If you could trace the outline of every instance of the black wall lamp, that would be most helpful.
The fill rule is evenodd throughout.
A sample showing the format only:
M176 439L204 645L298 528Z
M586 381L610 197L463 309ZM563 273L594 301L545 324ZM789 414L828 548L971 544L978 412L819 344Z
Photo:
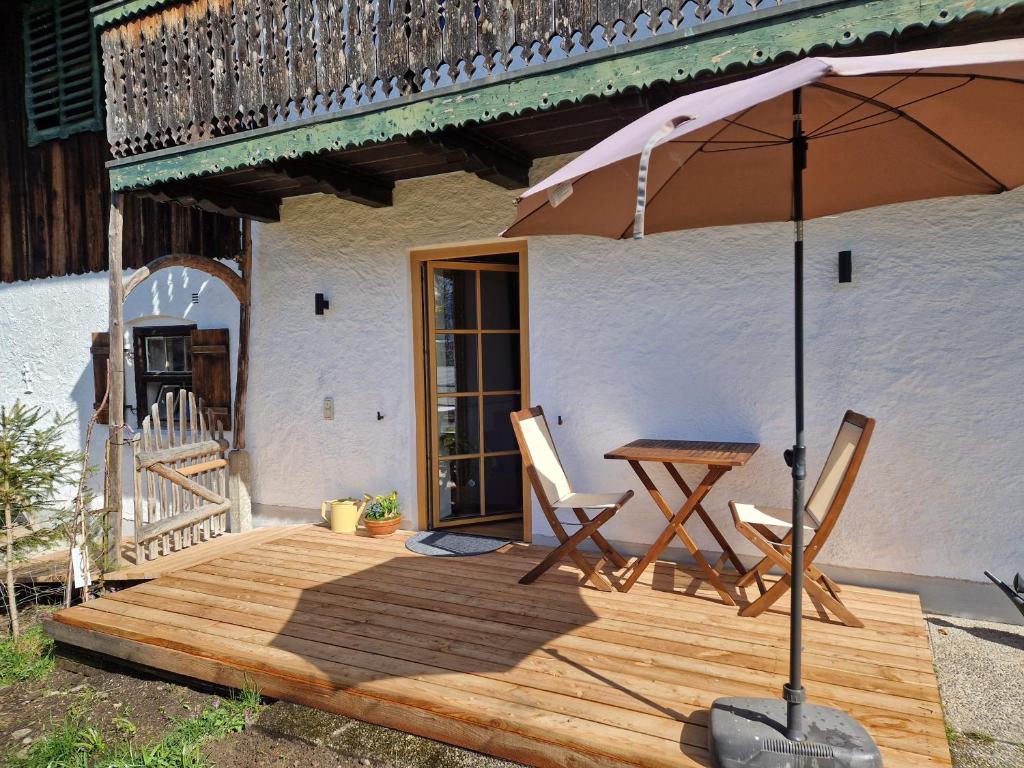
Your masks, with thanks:
M848 250L838 252L838 279L839 283L852 283L852 251Z
M330 304L328 299L326 299L323 293L315 293L315 315L323 315L326 310L330 308Z

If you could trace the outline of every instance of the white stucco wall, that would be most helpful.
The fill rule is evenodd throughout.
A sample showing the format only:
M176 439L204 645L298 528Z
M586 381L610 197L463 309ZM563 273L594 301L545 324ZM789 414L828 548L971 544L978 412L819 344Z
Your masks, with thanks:
M857 487L822 561L854 567L977 579L985 567L1008 573L1024 561L1020 528L1024 506L1024 439L1019 416L1024 360L1024 315L1018 310L1024 284L1024 193L993 198L934 201L837 217L808 224L807 317L808 444L812 481L846 407L877 417L878 427ZM532 399L566 422L554 435L575 485L596 490L632 487L642 492L605 529L614 540L646 545L662 530L663 520L626 465L601 459L603 452L638 436L759 441L763 448L749 465L724 477L705 505L737 545L725 505L730 497L785 505L790 481L780 453L792 443L791 228L777 224L652 237L638 243L579 238L530 240L529 271ZM286 201L281 223L254 227L255 268L248 438L254 461L255 503L315 508L325 498L397 489L405 501L407 524L416 519L416 490L409 247L491 237L510 221L514 195L464 173L398 184L393 208L374 210L320 195ZM844 248L854 252L854 282L838 285L835 253ZM314 292L327 294L332 308L321 318L312 312ZM322 419L323 397L335 398L335 421ZM539 539L551 534L537 511L533 531Z
M76 417L66 436L69 447L81 448L94 401L92 362L90 352L92 332L106 330L108 322L108 273L100 273L34 280L0 285L0 403L11 406L17 398L26 404L65 414L75 412ZM237 343L238 305L230 290L207 274L185 268L169 268L150 277L127 298L124 311L125 327L126 406L136 406L130 330L137 325L195 324L203 328L229 328L233 377ZM102 468L106 426L96 426L91 447L91 465ZM125 486L124 513L126 520L133 519L130 451L126 451L124 468ZM126 413L127 425L136 427L134 410ZM102 485L98 474L92 483L98 491ZM192 293L200 294L198 303L192 303Z

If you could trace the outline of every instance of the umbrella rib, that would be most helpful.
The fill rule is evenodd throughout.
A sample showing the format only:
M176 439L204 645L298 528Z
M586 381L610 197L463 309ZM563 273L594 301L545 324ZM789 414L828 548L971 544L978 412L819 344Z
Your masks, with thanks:
M808 86L831 91L852 98L858 99L884 110L889 111L903 118L936 140L979 172L992 182L997 185L1002 192L1008 191L1008 187L990 173L977 162L960 149L931 128L899 108L833 85L818 81Z
M777 140L788 141L789 137L779 135L767 130L747 125L736 120L727 117L722 120L730 125L733 125L757 133L763 134ZM741 117L746 114L754 108L750 107L739 114Z
M975 79L997 82L1014 83L1012 84L1024 85L1024 80L1017 78L979 74L975 74L932 72L928 72L920 70L916 70L909 74L914 77L939 78L960 78L969 77ZM862 78L875 78L892 77L898 74L893 72L886 73L882 72L873 72L854 75L851 76Z
M844 129L858 130L888 123L900 118L901 114L895 110L904 110L908 107L952 92L968 85L974 80L969 77L966 81L937 92L897 105L893 108L880 108L878 112L840 125L825 131L823 129L840 118L854 111L865 103L865 99L876 98L888 89L884 89L873 97L861 97L860 103L808 133L808 138L815 139L851 132ZM891 115L889 120L858 128L852 128L858 124L878 117L885 114Z
M705 154L714 154L734 152L753 150L787 145L793 143L790 141L781 141L759 143L748 146L742 146L719 149L700 149Z
M807 137L811 138L815 135L820 133L827 127L841 120L862 106L865 102L857 100L849 109L841 112L817 127L811 130L807 131ZM908 75L890 84L873 94L873 98L878 98L888 91L905 82L910 77Z

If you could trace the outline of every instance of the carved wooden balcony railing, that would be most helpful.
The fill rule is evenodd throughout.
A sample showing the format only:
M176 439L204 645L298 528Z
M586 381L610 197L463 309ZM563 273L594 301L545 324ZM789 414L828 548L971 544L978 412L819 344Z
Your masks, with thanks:
M115 156L127 156L437 88L682 29L695 28L723 18L797 0L579 0L196 0L159 8L147 15L104 29L101 35L107 109L108 136Z

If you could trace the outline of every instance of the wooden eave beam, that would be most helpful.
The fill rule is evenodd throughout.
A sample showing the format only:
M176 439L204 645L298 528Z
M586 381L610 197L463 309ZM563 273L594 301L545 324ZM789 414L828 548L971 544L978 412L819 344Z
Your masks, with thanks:
M465 129L450 127L441 131L409 137L407 141L412 145L434 151L458 153L463 158L458 167L469 172L473 172L480 178L507 189L518 189L529 186L529 171L533 160L507 146L482 137Z
M375 208L392 206L393 202L394 181L344 167L327 160L313 157L283 161L272 165L269 170L322 192L335 195L340 198Z
M168 183L152 189L141 190L141 193L163 202L174 202L183 205L197 207L206 211L264 222L276 222L280 220L280 199L250 194L243 194L195 181Z

